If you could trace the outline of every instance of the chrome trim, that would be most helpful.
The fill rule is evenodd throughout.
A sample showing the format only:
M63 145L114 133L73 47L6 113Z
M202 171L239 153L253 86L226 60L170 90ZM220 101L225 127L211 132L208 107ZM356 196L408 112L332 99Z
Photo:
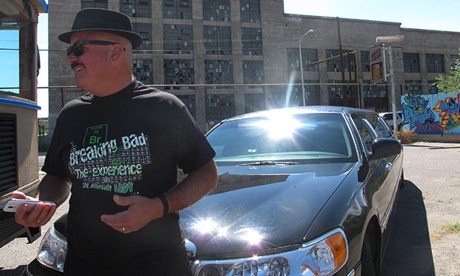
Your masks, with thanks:
M185 246L188 258L192 258L196 256L197 249L195 244L190 241L186 239L183 241L185 242Z
M356 272L354 268L346 275L349 276L353 276L357 273Z

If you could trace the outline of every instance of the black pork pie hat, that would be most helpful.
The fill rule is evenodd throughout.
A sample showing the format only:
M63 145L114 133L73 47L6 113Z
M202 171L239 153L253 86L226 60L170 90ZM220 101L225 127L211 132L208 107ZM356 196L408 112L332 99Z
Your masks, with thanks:
M132 44L133 49L138 48L142 43L142 37L137 33L133 31L129 17L122 13L106 9L92 8L87 8L78 12L73 23L71 31L63 33L58 36L59 40L69 44L72 33L95 31L113 33L127 38Z

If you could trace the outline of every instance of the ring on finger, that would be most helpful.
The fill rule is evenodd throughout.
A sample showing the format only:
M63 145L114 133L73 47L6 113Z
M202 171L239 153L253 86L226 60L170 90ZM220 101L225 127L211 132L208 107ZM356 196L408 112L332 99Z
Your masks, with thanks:
M124 227L123 226L121 230L123 231L121 232L126 232L126 228Z

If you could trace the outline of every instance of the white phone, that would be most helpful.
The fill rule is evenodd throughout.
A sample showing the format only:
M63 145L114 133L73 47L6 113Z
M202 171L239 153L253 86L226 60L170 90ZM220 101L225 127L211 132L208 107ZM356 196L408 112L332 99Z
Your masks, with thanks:
M28 204L28 211L32 210L36 204L40 203L41 202L51 204L55 206L56 205L54 202L48 201L33 200L23 199L19 199L11 198L6 204L3 209L4 212L16 212L19 207L23 204Z

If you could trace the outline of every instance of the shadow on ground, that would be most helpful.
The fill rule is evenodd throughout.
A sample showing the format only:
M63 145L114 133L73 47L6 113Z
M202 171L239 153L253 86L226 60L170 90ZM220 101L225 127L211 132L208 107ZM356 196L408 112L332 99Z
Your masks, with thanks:
M389 276L406 275L429 276L435 275L434 264L427 220L427 215L423 199L423 194L414 183L406 180L400 192L395 211L389 229L391 230L383 261L383 276Z
M415 144L406 144L403 146L408 147L412 147L427 148L431 150L441 150L445 149L447 150L456 149L460 149L460 147L458 146L435 146L431 145Z

